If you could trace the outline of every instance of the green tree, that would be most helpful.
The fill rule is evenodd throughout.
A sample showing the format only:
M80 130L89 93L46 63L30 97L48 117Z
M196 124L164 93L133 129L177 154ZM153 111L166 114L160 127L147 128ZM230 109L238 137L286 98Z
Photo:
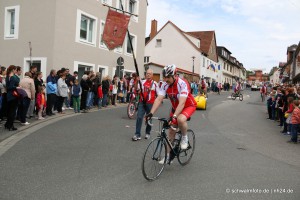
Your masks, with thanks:
M249 77L250 74L253 74L253 71L247 70L246 71L246 77Z
M276 66L274 66L271 70L269 74L269 76L272 76L274 73L275 69L279 68Z

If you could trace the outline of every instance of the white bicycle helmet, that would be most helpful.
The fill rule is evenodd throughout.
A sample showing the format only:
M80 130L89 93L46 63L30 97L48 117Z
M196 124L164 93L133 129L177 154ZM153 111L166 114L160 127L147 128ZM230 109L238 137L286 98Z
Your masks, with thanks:
M175 65L173 63L172 65L168 65L164 67L162 74L163 74L163 77L172 76L174 76L176 74L177 70Z

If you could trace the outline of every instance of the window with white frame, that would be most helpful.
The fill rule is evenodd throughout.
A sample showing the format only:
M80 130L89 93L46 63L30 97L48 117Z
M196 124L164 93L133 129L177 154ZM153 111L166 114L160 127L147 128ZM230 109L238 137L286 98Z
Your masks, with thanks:
M131 47L128 35L126 37L126 41L125 46L126 44L125 48L125 52L126 54L130 54L131 55L133 53ZM136 52L137 51L136 47L137 41L137 37L135 35L131 34L130 37L134 51Z
M116 8L121 9L122 11L122 7L120 3L120 0L117 0L116 3ZM124 10L126 10L125 5L125 0L121 0L123 7Z
M80 81L86 70L87 71L94 71L95 69L95 64L88 63L76 61L74 61L74 71L77 71L78 73L78 77L79 81Z
M150 56L145 56L144 59L144 63L149 63Z
M5 9L5 17L4 34L4 39L18 39L19 25L19 20L20 6L18 5L19 6L15 6L7 7Z
M100 41L99 39L100 43L99 47L104 49L108 49L106 45L103 41L103 33L105 25L105 21L101 20L100 27Z
M139 13L139 1L137 0L128 0L128 12L132 13L133 14L138 15ZM138 21L138 17L134 16L131 17L131 19L135 20L133 21Z
M156 39L156 47L162 47L162 40L160 39Z
M89 18L86 16L82 15L81 18L80 35L80 39L85 41L92 42L92 38L94 23L95 23L93 19Z
M77 10L77 15L76 34L76 42L84 43L87 44L91 45L96 46L97 25L97 18L91 15L80 10Z

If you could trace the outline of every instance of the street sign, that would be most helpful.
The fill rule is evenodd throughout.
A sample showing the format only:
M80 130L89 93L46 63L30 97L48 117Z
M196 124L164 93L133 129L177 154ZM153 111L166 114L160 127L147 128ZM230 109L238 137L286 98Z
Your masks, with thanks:
M117 64L120 66L122 66L124 63L124 59L121 57L120 56L117 60Z

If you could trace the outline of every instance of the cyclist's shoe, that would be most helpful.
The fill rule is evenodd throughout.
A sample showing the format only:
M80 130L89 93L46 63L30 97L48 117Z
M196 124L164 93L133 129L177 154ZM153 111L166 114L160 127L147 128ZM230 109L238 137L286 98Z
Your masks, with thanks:
M188 138L183 136L180 143L180 147L182 150L186 150L188 147Z
M149 139L150 138L150 134L146 134L145 137L145 139Z
M136 141L141 140L141 137L139 136L134 135L132 138L132 141Z
M169 165L173 163L173 162L174 161L169 159L171 158L167 157L166 164L170 164ZM160 164L164 164L165 162L165 158L162 158L158 163Z

